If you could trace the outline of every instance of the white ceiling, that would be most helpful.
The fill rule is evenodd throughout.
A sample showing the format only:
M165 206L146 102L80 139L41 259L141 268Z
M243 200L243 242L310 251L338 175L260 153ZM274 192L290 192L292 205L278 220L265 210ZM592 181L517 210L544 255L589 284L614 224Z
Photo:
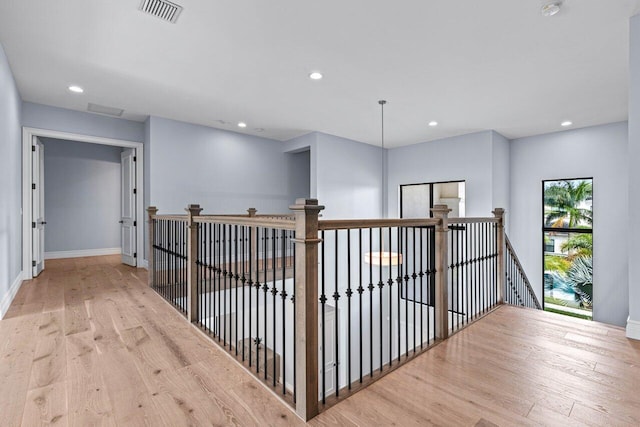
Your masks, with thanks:
M628 55L628 19L639 10L640 0L565 0L561 13L548 19L540 15L541 0L269 0L173 0L185 8L176 24L169 24L138 11L140 0L0 0L0 35L23 100L85 111L89 102L125 109L125 117L141 121L149 114L241 132L234 124L241 120L249 124L244 132L283 140L315 130L373 144L380 144L380 115L378 99L385 99L386 146L398 146L493 128L510 139L560 130L560 121L572 119L575 128L627 119ZM71 83L83 86L86 93L77 96L66 90ZM323 81L311 81L307 75L317 69L325 74ZM441 123L434 129L427 125L431 119Z

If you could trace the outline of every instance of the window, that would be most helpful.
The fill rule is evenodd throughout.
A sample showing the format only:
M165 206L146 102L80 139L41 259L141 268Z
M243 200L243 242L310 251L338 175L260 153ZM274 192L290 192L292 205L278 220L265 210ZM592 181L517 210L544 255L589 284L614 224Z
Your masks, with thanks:
M593 179L589 178L543 181L543 265L544 309L582 318L592 319L593 298Z

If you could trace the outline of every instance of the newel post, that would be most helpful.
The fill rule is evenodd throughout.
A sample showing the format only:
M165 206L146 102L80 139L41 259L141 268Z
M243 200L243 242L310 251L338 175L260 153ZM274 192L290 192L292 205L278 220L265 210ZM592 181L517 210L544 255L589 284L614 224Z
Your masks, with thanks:
M148 284L151 288L154 284L155 263L154 256L155 234L155 216L158 210L155 206L150 206L147 208L148 218L148 232L147 236L148 240L148 249L147 253L148 267Z
M498 304L504 304L505 279L506 275L505 268L505 242L504 219L504 209L500 208L493 209L494 216L498 219L497 226L497 236L496 240L497 248L497 284L496 282L497 289L496 295Z
M296 365L296 414L306 421L318 415L318 245L320 241L318 237L318 220L319 212L325 208L315 199L306 199L302 198L296 200L296 204L289 207L295 214L295 266L296 270L295 283L295 324L296 330L295 343L298 354L295 361Z
M436 226L435 246L435 266L436 270L435 281L435 297L436 301L435 312L435 320L436 324L435 331L436 339L446 339L449 333L448 314L448 234L448 215L451 210L445 205L435 205L431 210L434 217L440 221Z
M194 222L194 217L199 216L202 209L199 204L191 204L185 209L188 213L187 228L188 229L187 238L187 315L190 322L196 321L198 315L197 310L198 304L197 281L197 266L198 234L198 224Z

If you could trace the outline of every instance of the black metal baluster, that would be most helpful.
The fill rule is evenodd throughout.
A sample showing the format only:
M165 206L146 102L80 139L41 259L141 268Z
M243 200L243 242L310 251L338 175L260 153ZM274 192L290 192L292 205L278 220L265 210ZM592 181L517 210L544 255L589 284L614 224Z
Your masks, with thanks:
M276 260L276 236L277 238L276 230L272 228L271 230L272 236L272 275L273 283L271 292L272 294L272 317L273 321L272 330L273 342L272 347L274 355L272 365L273 363L273 381L272 383L275 388L276 384L276 360L275 355L277 346L276 341L276 297L278 292L277 288L276 271L277 273Z
M401 319L401 296L403 284L402 281L402 264L398 265L396 282L397 280L397 324L398 358L398 363L402 362L401 361ZM403 263L404 261L404 257L402 251L402 228L398 226L396 230L397 234L398 255L403 257Z
M256 336L255 340L256 350L256 372L259 377L260 350L260 340L261 342L259 325L260 323L260 256L260 228L256 227L256 285L255 283L256 291Z
M245 362L245 347L244 343L246 338L245 320L246 314L246 285L247 281L246 274L246 226L241 226L241 257L242 275L241 279L242 287L242 331L241 339L236 341L237 346L239 341L242 346L242 361Z
M282 242L281 243L281 248L282 288L281 292L282 306L282 367L283 365L282 374L282 379L283 395L286 394L286 368L287 366L286 359L286 299L288 295L286 291L286 230L283 229L281 233Z
M291 300L293 308L293 372L293 398L294 404L296 401L296 363L295 363L297 355L296 350L296 306L295 302L296 280L296 256L295 243L293 242L294 232L292 232L291 237L291 247L293 271L293 280L292 293Z
M406 358L410 357L409 356L409 347L408 340L409 336L408 317L408 295L409 285L408 266L403 265L404 280L405 298L405 346ZM404 232L404 253L403 260L407 260L407 255L409 251L408 232L408 228L403 228Z
M359 260L359 285L357 290L359 294L359 363L360 373L359 380L361 384L363 380L363 330L362 301L362 296L364 289L362 285L363 281L363 277L362 266L363 262L362 257L362 228L358 229L359 244L358 248Z
M322 389L322 404L326 403L326 348L325 332L326 328L325 321L325 305L326 301L325 290L325 271L326 267L325 260L325 247L326 243L325 238L325 232L323 229L321 232L321 285L320 297L321 313L321 323L322 327L320 332L321 334L321 348L322 350L321 355Z
M347 297L347 381L348 389L351 390L352 375L351 370L352 366L351 353L352 344L351 331L351 299L352 295L351 282L351 229L347 229L347 289L345 294Z
M379 273L378 271L379 277L378 287L379 289L379 306L378 310L379 314L379 331L380 339L379 343L380 351L380 372L384 371L383 370L383 320L382 316L383 298L383 286L384 288L382 270L383 265L382 255L384 250L383 241L383 234L382 227L379 227L379 244L380 252Z
M339 237L338 230L335 230L335 263L334 267L335 271L334 292L333 296L334 302L334 316L335 336L334 343L335 353L334 357L335 375L335 394L337 398L339 395L339 368L338 370L339 362L339 328L338 301L340 297L338 291L338 281L339 283L338 274L339 270L338 257L338 243Z
M238 225L234 225L234 252L235 270L234 274L235 284L235 314L234 318L235 322L233 345L235 348L235 355L238 356L238 312L238 291L240 275L239 274L239 270L238 233Z
M263 319L264 331L264 379L267 380L268 362L268 314L267 293L269 289L268 282L268 242L269 236L267 228L264 228L263 233L264 239L263 266L264 276L263 285L264 317Z
M369 252L370 256L369 269L369 287L368 285L369 292L369 337L370 369L369 371L370 377L373 377L374 370L373 359L373 288L374 290L373 279L373 233L372 228L369 228Z
M392 356L393 347L392 343L393 343L392 337L393 331L393 302L392 291L394 282L392 278L393 269L390 264L388 271L388 278L387 283L388 287L389 309L389 366L391 367L393 363L393 354ZM388 227L389 250L390 254L393 253L392 230L391 227Z
M428 233L427 229L420 228L419 257L419 275L420 279L419 283L420 291L420 305L419 303L420 311L420 348L423 349L424 347L424 333L423 329L424 323L424 310L423 287L424 270L423 257L424 256L423 247L424 235ZM423 235L423 231L425 232Z
M254 283L252 279L253 275L252 269L253 265L252 249L254 240L254 227L249 227L248 255L248 270L249 274L248 283L248 287L247 291L248 295L248 308L249 338L249 360L248 365L250 369L252 365L251 343L252 331L252 287ZM243 351L246 346L246 344L243 345ZM255 229L257 232L257 227Z
M413 296L412 300L413 308L413 333L414 355L416 352L417 347L416 340L417 340L416 335L417 331L416 322L416 282L417 278L416 267L416 228L412 226L413 234L413 257L412 264L413 273L412 271L413 287Z

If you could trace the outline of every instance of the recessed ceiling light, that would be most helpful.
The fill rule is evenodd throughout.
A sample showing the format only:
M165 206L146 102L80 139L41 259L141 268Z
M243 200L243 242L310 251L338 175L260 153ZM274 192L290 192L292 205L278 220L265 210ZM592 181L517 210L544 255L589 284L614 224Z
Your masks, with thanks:
M313 72L309 74L309 78L313 80L319 80L323 78L323 75L319 72Z
M72 85L68 87L68 90L75 93L83 93L84 91L82 87L76 85Z
M429 126L434 127L438 125L438 122L436 121L430 121L428 124Z
M552 16L558 13L560 10L562 3L561 1L553 1L555 2L550 2L542 6L541 11L542 15L546 17Z
M246 128L247 126L248 125L244 122L240 122L236 125L241 128Z
M563 121L561 124L562 127L567 127L572 125L574 123L571 121Z

